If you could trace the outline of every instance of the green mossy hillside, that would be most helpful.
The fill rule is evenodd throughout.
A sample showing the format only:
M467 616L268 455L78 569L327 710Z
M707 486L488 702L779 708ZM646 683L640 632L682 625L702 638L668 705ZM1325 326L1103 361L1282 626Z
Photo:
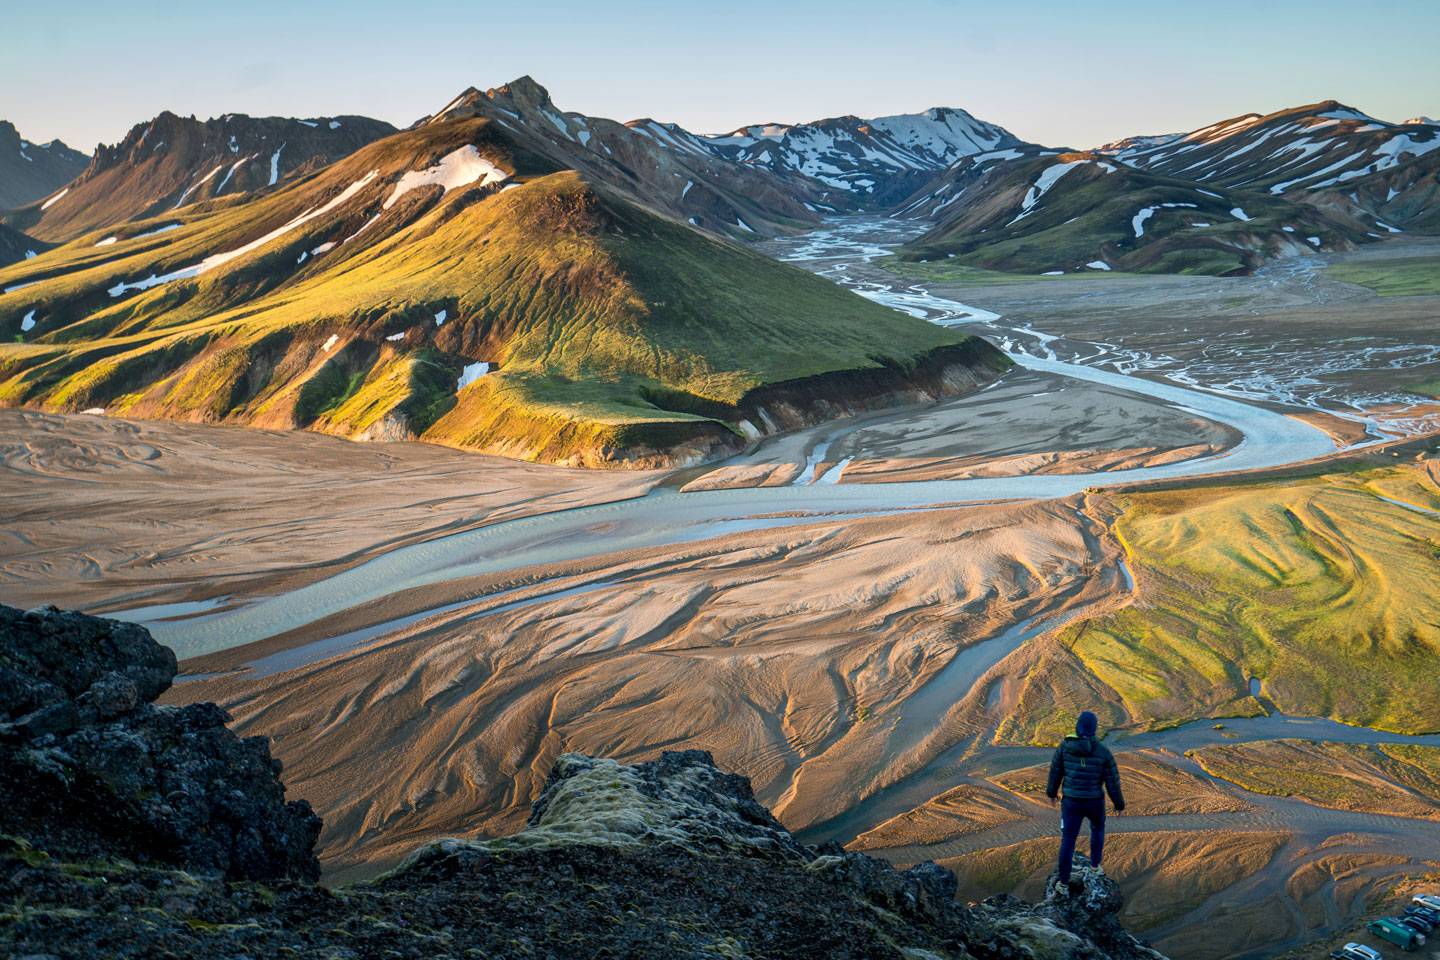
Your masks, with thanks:
M1128 552L1136 584L1135 602L1126 608L1068 625L1026 680L1016 711L997 734L1000 742L1051 743L1068 732L1081 709L1096 709L1103 727L1157 729L1206 718L1264 715L1272 706L1287 715L1320 717L1402 733L1440 732L1440 704L1433 695L1440 644L1440 593L1440 490L1424 465L1407 465L1114 497L1122 513L1113 528ZM1260 680L1263 700L1251 695L1250 680Z
M1440 295L1440 256L1416 256L1371 263L1363 261L1340 264L1329 267L1327 271L1334 278L1368 287L1381 296L1428 296Z

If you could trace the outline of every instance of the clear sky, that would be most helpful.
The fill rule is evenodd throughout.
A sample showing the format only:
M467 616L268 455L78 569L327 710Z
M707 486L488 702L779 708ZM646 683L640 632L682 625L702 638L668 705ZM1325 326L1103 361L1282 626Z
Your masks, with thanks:
M1432 46L1440 31L1440 0L1215 0L1181 3L1174 0L824 0L730 0L724 3L634 0L459 2L455 0L180 2L173 0L77 0L43 3L0 0L0 114L31 140L61 139L87 151L166 109L203 118L230 112L295 116L362 114L404 125L437 109L465 86L490 87L527 73L549 88L559 107L624 121L647 115L701 132L720 132L751 122L811 120L848 113L870 117L943 105L960 107L1032 141L1083 148L1128 135L1191 129L1242 113L1336 98L1387 120L1440 114L1440 60Z

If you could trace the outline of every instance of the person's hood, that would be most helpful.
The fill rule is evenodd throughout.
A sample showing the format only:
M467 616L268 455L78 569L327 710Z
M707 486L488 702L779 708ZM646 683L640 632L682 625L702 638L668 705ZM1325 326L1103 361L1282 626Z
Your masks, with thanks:
M1068 735L1062 745L1062 751L1080 756L1085 756L1093 754L1098 743L1097 737L1089 736Z

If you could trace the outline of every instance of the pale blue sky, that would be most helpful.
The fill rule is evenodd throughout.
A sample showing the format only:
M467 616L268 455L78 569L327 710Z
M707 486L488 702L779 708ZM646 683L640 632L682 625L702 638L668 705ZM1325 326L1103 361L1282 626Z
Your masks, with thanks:
M724 3L647 2L643 0L463 3L450 0L208 3L126 0L35 3L0 0L0 113L34 141L57 137L88 151L165 109L204 118L229 112L300 116L363 113L401 126L440 107L464 86L490 87L527 73L549 88L559 107L624 121L647 115L716 133L749 122L810 120L847 113L872 116L953 105L1046 144L1085 147L1127 135L1192 129L1229 116L1334 98L1388 120L1440 114L1440 61L1430 44L1440 33L1440 3L1435 0L1277 0L1013 2L960 0L730 0Z

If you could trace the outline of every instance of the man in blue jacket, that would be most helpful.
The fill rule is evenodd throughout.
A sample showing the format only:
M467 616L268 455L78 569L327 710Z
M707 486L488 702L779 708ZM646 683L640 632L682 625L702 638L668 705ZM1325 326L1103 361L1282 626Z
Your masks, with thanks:
M1106 811L1104 795L1108 793L1117 813L1125 809L1116 762L1111 753L1097 738L1098 719L1094 713L1085 710L1077 721L1075 735L1066 737L1052 756L1046 793L1053 806L1063 784L1059 878L1055 888L1057 894L1069 893L1073 858L1082 821L1089 820L1091 826L1090 857L1093 868L1100 868L1103 849Z

